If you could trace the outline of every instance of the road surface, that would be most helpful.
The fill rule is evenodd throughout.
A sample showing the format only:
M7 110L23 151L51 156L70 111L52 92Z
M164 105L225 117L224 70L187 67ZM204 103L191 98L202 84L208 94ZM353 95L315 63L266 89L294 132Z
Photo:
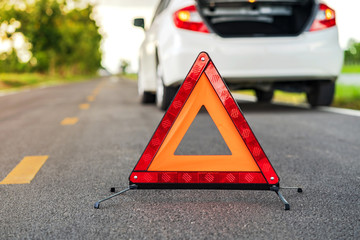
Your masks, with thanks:
M350 85L359 86L360 84L360 74L355 74L355 73L353 74L341 74L338 79L337 82L337 83L345 85Z
M163 114L153 105L140 106L136 94L136 83L129 80L110 78L35 90L0 97L0 193L0 239L360 239L360 117L350 116L292 106L264 105L243 101L239 104L259 141L281 179L281 186L302 186L305 191L301 194L291 190L282 191L291 205L291 211L284 211L281 203L275 193L263 191L189 190L135 190L103 203L99 209L93 209L94 202L109 195L109 188L115 186L119 189L127 187L129 175L153 133ZM30 156L47 156L45 162L33 171L34 177L29 184L8 184L20 178L7 178L17 165L27 164L24 158ZM199 154L206 152L210 145L205 142L213 136L212 131L206 132L206 125L198 124L190 131L194 138L193 144L185 145L178 151L186 151L187 147ZM221 143L210 147L225 151Z

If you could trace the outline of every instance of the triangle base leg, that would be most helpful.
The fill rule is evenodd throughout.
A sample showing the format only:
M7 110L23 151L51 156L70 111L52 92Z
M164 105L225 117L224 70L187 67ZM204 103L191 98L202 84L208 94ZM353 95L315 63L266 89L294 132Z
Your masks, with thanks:
M297 191L298 193L302 193L303 191L301 187L280 187L280 189L297 189Z
M278 196L280 199L284 204L284 209L286 210L290 210L290 205L279 190L277 191L275 191Z
M290 205L284 197L280 191L282 189L296 189L298 193L302 193L303 191L301 187L284 187L274 186L270 188L270 190L275 192L283 203L284 203L284 209L286 210L290 210Z
M131 185L127 188L110 196L106 198L102 199L98 201L94 204L94 208L97 209L100 207L100 203L110 199L114 197L124 193L130 190L138 188L137 187L137 185L133 184Z

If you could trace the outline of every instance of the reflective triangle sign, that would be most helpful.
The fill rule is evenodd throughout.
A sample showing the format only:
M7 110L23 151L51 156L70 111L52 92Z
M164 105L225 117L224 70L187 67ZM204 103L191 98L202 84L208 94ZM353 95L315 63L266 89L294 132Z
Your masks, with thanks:
M249 126L237 104L207 53L200 53L186 78L180 88L135 167L129 178L130 184L136 184L138 188L193 188L200 189L204 188L211 189L260 189L269 190L270 186L279 185L279 178ZM205 108L219 131L231 154L223 155L179 155L175 153L178 147L201 108Z

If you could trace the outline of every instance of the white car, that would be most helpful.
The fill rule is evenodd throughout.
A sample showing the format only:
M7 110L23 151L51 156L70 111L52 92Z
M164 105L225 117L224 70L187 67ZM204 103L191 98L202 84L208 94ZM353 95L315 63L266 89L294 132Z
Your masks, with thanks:
M336 24L335 11L323 3L315 0L160 0L150 27L146 31L145 38L141 46L139 59L138 90L142 103L156 102L161 109L167 109L178 88L186 76L199 52L206 51L210 56L230 89L254 89L259 102L270 102L273 96L274 89L295 92L306 92L308 101L313 106L330 105L333 99L336 80L340 72L343 61L343 54L338 41L338 30ZM144 19L138 18L133 21L135 26L144 27Z

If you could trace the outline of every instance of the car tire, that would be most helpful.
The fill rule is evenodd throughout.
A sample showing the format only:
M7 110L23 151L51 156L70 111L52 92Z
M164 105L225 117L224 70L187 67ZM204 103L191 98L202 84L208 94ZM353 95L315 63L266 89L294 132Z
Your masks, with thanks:
M167 110L167 109L170 105L172 101L172 100L176 94L178 88L177 87L165 86L163 82L162 71L161 66L162 65L158 64L157 69L157 73L156 86L157 84L156 91L156 103L159 109L163 110Z
M140 96L140 100L142 104L148 104L155 103L155 101L156 97L154 93L150 92L143 92Z
M307 93L307 98L308 102L312 107L321 106L327 106L331 105L332 102L334 97L335 91L335 82L333 81L321 81L323 82L318 82L312 85L310 89Z
M266 91L261 90L257 89L255 91L256 97L258 102L264 103L268 103L271 102L272 99L274 94L274 90Z

